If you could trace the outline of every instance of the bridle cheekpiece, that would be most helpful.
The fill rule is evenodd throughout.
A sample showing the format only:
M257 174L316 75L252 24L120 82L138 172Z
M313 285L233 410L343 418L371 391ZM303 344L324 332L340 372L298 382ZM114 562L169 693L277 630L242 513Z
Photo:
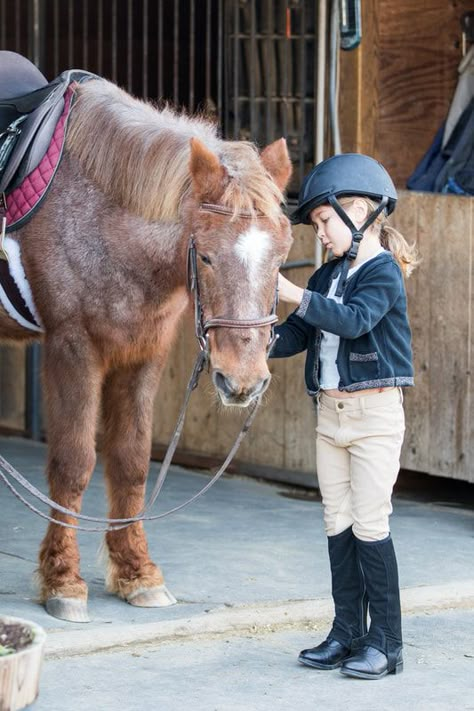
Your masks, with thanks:
M219 327L236 329L257 328L271 326L271 334L267 348L267 358L277 337L274 332L274 325L278 320L276 309L278 301L278 288L275 289L275 297L270 315L253 319L241 319L218 317L205 320L201 301L197 263L197 252L193 234L191 234L188 245L187 262L187 286L194 299L195 333L200 347L208 360L209 350L208 333L210 329ZM235 215L233 210L224 206L206 203L201 203L199 210L203 212L211 212L222 215ZM240 218L254 219L262 216L261 213L239 212L236 216Z

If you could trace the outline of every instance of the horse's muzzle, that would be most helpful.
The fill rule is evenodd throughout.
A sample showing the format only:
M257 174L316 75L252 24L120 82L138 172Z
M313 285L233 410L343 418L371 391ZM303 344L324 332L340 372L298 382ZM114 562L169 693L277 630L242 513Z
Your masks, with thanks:
M241 388L231 376L227 376L219 370L214 370L212 376L213 381L223 404L227 406L246 407L256 398L263 394L269 385L271 378L270 374L259 380L252 386Z

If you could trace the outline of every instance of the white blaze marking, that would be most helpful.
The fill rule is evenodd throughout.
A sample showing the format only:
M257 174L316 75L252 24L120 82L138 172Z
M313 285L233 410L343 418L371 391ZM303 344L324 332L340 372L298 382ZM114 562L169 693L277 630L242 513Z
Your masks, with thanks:
M257 278L259 270L270 247L270 237L268 233L259 229L253 225L250 229L240 235L236 243L234 248L239 258L245 266L248 271L250 281L252 282Z
M255 299L261 287L261 281L260 277L266 264L266 258L271 246L271 236L266 232L253 225L245 232L240 235L234 246L235 251L246 271L245 283L241 282L239 291L242 297L240 305L239 318L255 318L260 315L260 310L255 305ZM258 338L260 332L258 328L251 328L246 330L246 334L254 340Z

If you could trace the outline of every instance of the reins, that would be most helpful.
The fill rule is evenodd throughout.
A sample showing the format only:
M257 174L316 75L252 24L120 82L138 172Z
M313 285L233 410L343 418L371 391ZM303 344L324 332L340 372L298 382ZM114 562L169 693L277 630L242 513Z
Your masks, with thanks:
M33 485L0 455L0 478L15 496L28 508L42 518L61 526L87 532L108 532L123 529L137 522L161 519L180 510L193 502L205 493L223 474L232 460L254 419L261 401L261 395L250 405L250 411L224 462L208 483L197 493L183 503L163 513L152 515L147 514L161 492L183 429L186 412L192 392L197 388L200 375L209 359L208 331L212 328L222 327L229 328L255 328L271 326L271 334L267 348L268 356L276 338L273 327L277 321L276 310L278 292L276 288L272 312L269 316L253 319L231 319L217 317L204 321L200 296L196 249L192 234L188 243L187 265L187 286L194 299L195 323L195 332L200 348L186 391L182 407L155 484L147 502L139 513L134 517L118 519L90 516L70 510L49 498ZM32 496L59 513L78 519L108 525L100 527L87 527L69 523L54 518L35 507L17 490L8 477L12 479ZM200 210L226 215L233 214L232 210L219 205L201 204ZM254 213L238 213L239 217L255 218Z
M153 490L148 501L140 513L133 517L121 519L115 519L91 516L73 511L60 505L48 497L34 486L14 468L0 455L0 477L13 494L32 511L44 519L64 527L87 532L106 532L120 530L140 521L148 521L160 519L178 511L193 502L207 491L222 475L232 460L254 419L260 402L260 397L251 406L251 411L247 417L235 441L233 446L222 465L209 482L195 495L181 504L161 514L146 515L147 511L152 507L161 490L167 475L183 428L186 411L192 391L197 387L199 376L203 369L206 361L203 351L200 351L188 386L183 404L173 436L169 445ZM110 525L102 527L87 527L69 523L56 519L41 511L27 501L8 479L6 473L35 498L58 512L82 520Z

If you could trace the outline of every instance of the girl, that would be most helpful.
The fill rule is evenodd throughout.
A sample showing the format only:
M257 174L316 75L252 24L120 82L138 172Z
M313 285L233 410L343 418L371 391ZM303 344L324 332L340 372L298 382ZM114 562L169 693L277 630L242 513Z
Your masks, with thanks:
M415 250L384 220L394 209L398 195L388 174L376 160L360 154L340 154L318 164L306 177L301 188L298 207L292 218L295 223L312 224L321 242L335 257L315 272L304 290L279 275L279 298L298 307L276 331L279 336L270 357L286 357L307 350L305 373L307 391L317 401L317 475L322 496L332 578L335 618L327 639L316 647L300 652L299 662L318 669L337 669L348 676L374 680L402 670L402 632L397 564L389 526L392 490L399 470L399 458L405 427L401 387L413 385L412 351L403 274L408 275L416 263ZM367 632L367 606L372 620Z

